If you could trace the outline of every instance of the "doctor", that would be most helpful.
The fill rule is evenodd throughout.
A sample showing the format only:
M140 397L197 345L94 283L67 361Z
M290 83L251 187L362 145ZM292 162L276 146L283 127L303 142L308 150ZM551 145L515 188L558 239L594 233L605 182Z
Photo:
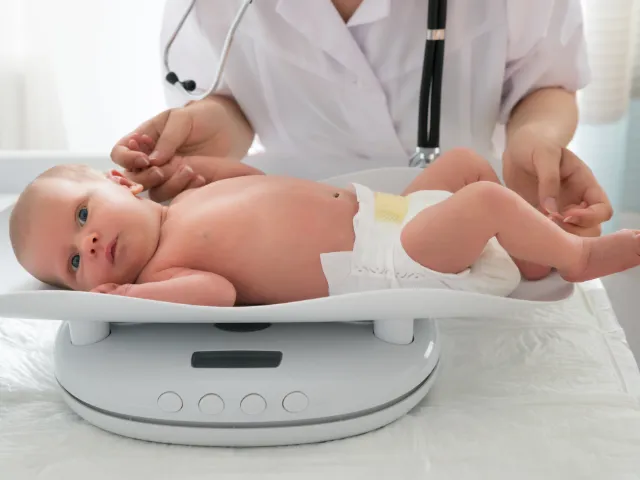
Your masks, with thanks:
M112 161L128 170L128 176L150 189L151 198L161 201L222 177L249 164L270 172L320 179L351 171L388 166L406 166L416 147L419 96L427 18L427 0L253 0L235 34L219 92L196 102L163 79L170 107L121 139L113 148ZM613 215L609 200L586 165L566 148L576 129L578 117L575 92L587 84L589 77L580 0L499 1L489 0L452 0L448 1L441 122L441 151L459 147L471 148L491 160L507 185L544 212L560 212L556 219L566 229L581 235L600 235L600 224ZM240 1L198 0L172 47L168 62L181 80L192 79L203 89L212 83L225 37L240 5ZM188 5L188 0L173 0L166 3L161 39L164 47ZM249 147L257 138L265 153L246 157ZM569 218L562 214L570 204L587 206ZM145 145L150 137L156 148Z

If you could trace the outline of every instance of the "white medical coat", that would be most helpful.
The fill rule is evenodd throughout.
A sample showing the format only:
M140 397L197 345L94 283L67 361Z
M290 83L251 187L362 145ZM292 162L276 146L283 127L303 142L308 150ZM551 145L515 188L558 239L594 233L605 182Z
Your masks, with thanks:
M266 151L266 159L259 158L252 163L270 172L321 178L355 170L388 166L405 166L416 147L419 96L427 19L427 0L365 0L346 24L329 0L253 0L237 30L225 70L222 92L235 98L247 116ZM487 157L498 167L500 160L493 141L516 103L531 90L546 86L560 86L576 91L587 84L589 75L580 0L448 0L440 143L443 151L456 146L472 147ZM172 47L168 63L181 79L193 79L204 89L213 81L227 31L242 3L238 0L199 0ZM166 5L161 37L162 49L188 5L188 0L169 0ZM186 103L190 98L164 81L170 107Z

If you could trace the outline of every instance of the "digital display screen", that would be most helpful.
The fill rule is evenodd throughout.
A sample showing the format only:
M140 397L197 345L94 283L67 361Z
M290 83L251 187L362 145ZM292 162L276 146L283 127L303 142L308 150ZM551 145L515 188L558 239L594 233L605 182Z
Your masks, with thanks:
M233 351L198 351L193 353L191 359L191 366L194 368L277 368L281 363L283 354L279 351L245 351L235 350Z

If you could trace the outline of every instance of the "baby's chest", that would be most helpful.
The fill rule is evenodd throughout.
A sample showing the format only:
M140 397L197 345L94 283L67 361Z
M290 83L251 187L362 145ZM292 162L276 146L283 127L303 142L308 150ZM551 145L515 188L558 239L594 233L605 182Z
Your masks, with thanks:
M155 260L158 268L181 267L215 272L236 253L242 248L242 232L242 225L235 222L231 222L214 214L204 215L198 215L194 213L173 220L173 221L165 226Z

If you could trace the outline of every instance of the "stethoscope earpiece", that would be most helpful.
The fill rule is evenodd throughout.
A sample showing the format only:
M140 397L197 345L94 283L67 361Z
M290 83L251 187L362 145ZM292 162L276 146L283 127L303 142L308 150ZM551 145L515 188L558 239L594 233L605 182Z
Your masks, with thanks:
M207 90L195 95L191 93L196 89L196 82L193 80L180 81L177 75L169 69L168 59L170 49L176 37L180 31L187 17L193 8L196 0L191 0L190 4L180 20L179 23L164 49L164 54L163 58L165 67L168 72L165 78L171 85L180 84L187 93L194 97L204 98L217 91L229 52L230 46L236 30L246 10L253 0L243 0L243 4L238 11L234 20L227 33L221 57L213 84Z
M165 77L166 81L172 85L177 84L175 83L180 83L186 91L194 91L196 87L196 83L194 80L190 80L180 81L179 78L175 72L169 72Z
M196 82L193 80L184 80L186 81L182 81L181 83L185 90L190 92L195 90L196 88Z

